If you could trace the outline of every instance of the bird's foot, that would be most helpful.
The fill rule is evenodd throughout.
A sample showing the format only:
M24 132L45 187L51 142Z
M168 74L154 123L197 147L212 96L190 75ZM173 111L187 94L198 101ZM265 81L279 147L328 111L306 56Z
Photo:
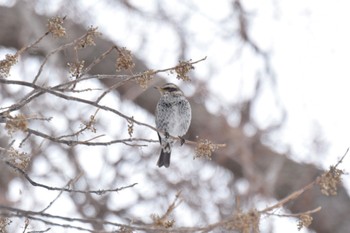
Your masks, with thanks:
M165 132L164 135L166 139L167 137L167 140L170 136L168 132Z
M183 137L179 136L177 137L179 137L181 146L185 143L185 139Z

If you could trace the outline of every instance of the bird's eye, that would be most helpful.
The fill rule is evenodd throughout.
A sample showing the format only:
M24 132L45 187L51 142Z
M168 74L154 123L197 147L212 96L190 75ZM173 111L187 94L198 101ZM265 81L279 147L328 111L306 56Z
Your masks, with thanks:
M177 91L177 89L173 87L167 87L163 89L167 90L165 91L172 92Z

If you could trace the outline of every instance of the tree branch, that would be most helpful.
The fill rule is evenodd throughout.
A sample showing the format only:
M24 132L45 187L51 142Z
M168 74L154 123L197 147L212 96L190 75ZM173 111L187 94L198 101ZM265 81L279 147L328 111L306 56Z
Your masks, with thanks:
M63 188L53 187L46 185L38 183L34 181L27 175L25 171L11 163L7 161L5 163L19 173L24 176L24 177L31 185L53 191L62 191L72 193L78 193L89 194L87 193L93 194L102 195L109 192L118 192L128 188L134 187L138 183L134 183L130 185L112 189L96 190L76 190L67 188Z

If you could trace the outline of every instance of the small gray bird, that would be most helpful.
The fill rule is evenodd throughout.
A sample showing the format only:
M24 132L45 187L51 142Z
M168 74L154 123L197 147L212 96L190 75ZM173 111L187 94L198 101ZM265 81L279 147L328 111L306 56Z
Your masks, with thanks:
M159 90L161 94L161 98L159 100L157 105L155 114L156 118L155 120L157 129L158 129L164 132L164 136L158 133L159 140L162 148L159 159L157 163L158 167L166 166L164 167L169 167L170 163L171 147L174 142L175 141L168 136L170 135L175 136L179 136L181 140L181 146L185 140L181 137L187 133L191 120L191 107L188 101L185 97L182 91L175 84L167 83L161 87L154 87Z

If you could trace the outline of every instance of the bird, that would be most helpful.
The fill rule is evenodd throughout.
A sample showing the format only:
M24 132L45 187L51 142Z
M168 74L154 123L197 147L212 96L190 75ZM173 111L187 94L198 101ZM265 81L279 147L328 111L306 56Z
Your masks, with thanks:
M160 87L155 87L162 94L157 104L155 112L155 118L156 128L160 131L157 132L159 140L161 147L161 152L157 164L158 168L163 166L167 168L170 166L170 162L171 148L175 141L170 135L174 136L178 136L181 140L181 146L185 141L182 136L186 134L189 128L191 121L192 116L191 107L189 102L184 95L184 93L180 90L178 86L172 83L167 83Z

